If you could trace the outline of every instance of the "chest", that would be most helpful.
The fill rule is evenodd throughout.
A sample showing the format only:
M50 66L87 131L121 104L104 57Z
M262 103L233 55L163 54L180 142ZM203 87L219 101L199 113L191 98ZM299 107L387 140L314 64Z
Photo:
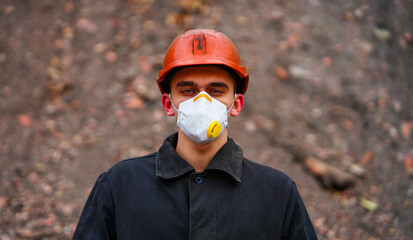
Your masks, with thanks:
M165 180L158 178L151 182L134 183L124 189L118 196L114 196L117 233L126 234L118 239L132 238L137 239L276 239L280 237L282 226L282 220L285 213L286 204L275 190L259 182L247 179L240 183L226 175L211 173L193 173L174 179Z

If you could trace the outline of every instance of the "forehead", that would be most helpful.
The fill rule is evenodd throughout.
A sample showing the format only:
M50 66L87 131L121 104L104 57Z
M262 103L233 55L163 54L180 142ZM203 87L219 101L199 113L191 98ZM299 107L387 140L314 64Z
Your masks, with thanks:
M186 67L180 70L173 76L172 81L172 87L178 83L184 81L188 81L193 82L197 85L201 86L202 85L207 85L212 82L222 82L226 83L229 87L233 86L233 79L229 73L221 67L215 66L192 66L190 67Z

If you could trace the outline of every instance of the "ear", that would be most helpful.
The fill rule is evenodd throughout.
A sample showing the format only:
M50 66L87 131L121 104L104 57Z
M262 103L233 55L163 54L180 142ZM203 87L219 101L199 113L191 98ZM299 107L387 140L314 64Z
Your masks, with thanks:
M162 104L168 116L174 116L175 114L174 108L173 108L171 100L169 96L169 94L165 93L162 96Z
M244 99L242 94L236 94L236 95L233 107L230 112L231 116L236 117L240 112L244 105Z

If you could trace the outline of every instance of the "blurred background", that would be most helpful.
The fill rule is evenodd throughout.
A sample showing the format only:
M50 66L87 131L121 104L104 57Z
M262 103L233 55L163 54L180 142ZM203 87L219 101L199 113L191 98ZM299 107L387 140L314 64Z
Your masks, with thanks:
M320 239L413 239L413 82L412 78L413 0L358 0L338 1L316 0L223 0L101 0L57 1L1 0L0 8L0 239L70 239L90 190L99 174L123 159L143 155L157 150L165 137L176 131L175 119L167 117L161 105L160 95L155 81L169 43L180 33L193 28L213 28L228 35L238 48L250 77L250 86L245 96L246 104L239 117L230 119L230 135L243 149L246 158L282 170L294 179L303 197Z

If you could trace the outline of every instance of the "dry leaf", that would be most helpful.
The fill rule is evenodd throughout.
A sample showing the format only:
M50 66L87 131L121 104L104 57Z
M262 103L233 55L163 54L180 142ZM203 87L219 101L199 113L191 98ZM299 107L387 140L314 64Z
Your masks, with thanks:
M183 8L189 11L196 12L201 11L203 8L203 1L201 0L180 0L179 3Z
M402 122L401 127L401 132L404 138L407 139L411 136L410 135L413 125L412 127L413 124L409 122Z
M296 45L299 41L299 37L298 33L295 32L291 34L286 38L288 39L286 39L288 46L292 47Z
M361 160L361 164L364 165L368 164L371 160L373 156L372 152L368 151L366 151L363 155Z
M183 15L178 13L170 13L166 16L165 23L169 26L176 26L182 23L183 21Z
M319 176L323 174L327 171L327 169L326 165L319 161L313 158L309 157L307 157L305 161L305 165L314 175Z
M378 204L372 201L362 197L360 200L359 204L364 208L368 210L373 211L377 210L378 206Z
M325 57L322 59L322 61L323 65L327 67L330 67L332 65L332 61L331 57L327 57L329 56Z
M289 76L288 72L283 68L280 66L276 65L274 68L274 72L277 77L282 80L286 80Z
M73 28L69 27L65 27L63 31L63 34L64 38L69 39L67 40L72 40L74 36L74 32Z
M73 2L68 2L66 3L64 8L66 13L71 13L74 9L74 7Z
M408 174L413 175L413 156L406 156L404 159L404 165L406 170Z
M354 176L337 168L327 164L321 161L311 157L307 157L304 163L307 168L316 176L320 179L323 185L328 188L340 189L344 189L354 184L355 180Z

